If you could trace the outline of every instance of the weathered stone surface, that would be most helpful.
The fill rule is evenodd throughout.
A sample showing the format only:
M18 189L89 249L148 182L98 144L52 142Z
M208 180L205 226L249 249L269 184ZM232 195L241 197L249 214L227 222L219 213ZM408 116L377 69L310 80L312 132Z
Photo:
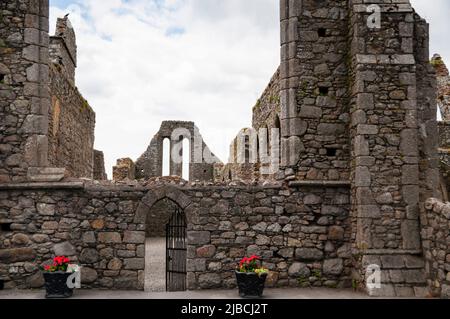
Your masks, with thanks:
M338 226L333 226L329 228L328 234L328 238L331 240L343 240L344 238L344 230L342 227Z
M295 250L295 258L299 260L319 260L323 259L323 252L317 249L313 248L299 248Z
M341 274L343 270L343 260L341 259L327 259L329 260L325 260L323 266L323 273L326 275L333 275L337 276Z
M123 242L126 243L131 243L140 244L145 242L146 235L145 232L135 231L126 231L124 234Z
M53 250L55 255L58 256L72 256L76 254L76 248L69 242L62 242L64 243L57 244L53 246Z
M44 286L45 282L43 275L41 271L39 271L34 274L28 277L27 280L27 285L31 288L40 288Z
M98 241L102 243L121 243L122 241L120 233L116 232L102 232L98 233Z
M211 239L211 235L210 232L206 231L189 231L187 237L188 243L192 245L200 245L209 244Z
M122 261L118 258L113 258L108 264L108 269L113 270L120 270L122 267Z
M200 274L198 282L200 287L204 289L216 288L220 287L221 283L221 278L219 274L212 273L208 273L206 274Z
M206 245L197 249L196 252L197 256L201 258L210 258L214 256L216 252L216 247L213 245Z
M29 248L15 248L13 249L1 249L0 252L0 261L3 263L8 264L17 262L32 261L36 258L36 253L33 249Z
M311 272L309 268L305 265L307 264L299 263L293 263L289 268L288 272L289 276L294 277L301 278L305 278L309 277Z
M96 249L88 248L84 249L83 249L81 253L79 258L80 262L90 264L97 262L99 259L99 255Z
M82 267L80 271L81 271L81 280L82 284L88 284L93 283L97 280L98 276L98 274L96 270L88 267Z
M134 270L143 270L145 266L145 260L142 258L130 258L128 259L124 259L124 267L125 269Z

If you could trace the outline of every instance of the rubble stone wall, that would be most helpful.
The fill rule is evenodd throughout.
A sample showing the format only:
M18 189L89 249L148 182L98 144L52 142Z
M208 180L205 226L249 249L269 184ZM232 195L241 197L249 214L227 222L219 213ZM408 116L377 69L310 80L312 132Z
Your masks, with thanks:
M25 185L3 187L0 194L0 278L5 284L5 288L18 288L41 287L43 283L41 274L37 266L49 261L54 255L66 255L83 266L82 274L83 288L142 289L145 264L144 247L148 223L156 223L151 215L163 199L184 210L188 223L187 241L188 245L187 268L189 289L199 289L233 287L235 283L233 271L241 258L250 254L261 254L265 264L272 272L269 282L270 286L308 286L349 287L351 283L351 232L349 218L349 197L348 188L331 188L315 187L296 190L289 190L279 186L267 187L190 186L134 187L109 184L58 183L43 185Z
M64 167L69 176L82 178L93 178L94 166L94 151L95 129L96 118L95 113L91 107L78 90L59 66L52 63L50 69L50 79L51 105L48 116L49 118L49 128L48 132L49 146L49 165L56 167Z
M450 298L450 203L444 203L434 198L427 200L425 214L422 215L422 239L428 277L428 282L430 289L435 296L441 296L444 298Z

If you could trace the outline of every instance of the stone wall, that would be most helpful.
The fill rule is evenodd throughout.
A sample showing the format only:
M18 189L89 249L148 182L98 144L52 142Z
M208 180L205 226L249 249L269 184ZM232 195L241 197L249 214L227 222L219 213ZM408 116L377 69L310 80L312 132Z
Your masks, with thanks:
M0 224L4 225L0 234L0 280L4 280L6 288L36 288L42 286L43 280L36 266L48 261L55 255L66 255L83 265L82 280L84 288L133 289L143 289L144 261L144 243L149 223L159 224L152 216L163 199L183 209L188 221L187 241L188 245L188 285L190 289L234 287L233 269L242 257L249 254L259 254L263 257L264 265L272 271L269 286L308 286L349 287L351 283L351 230L348 216L349 206L348 188L307 187L301 190L289 190L280 186L253 187L203 186L122 186L106 183L102 184L73 182L41 185L29 184L4 186L0 191Z
M50 63L50 89L52 101L48 116L49 120L48 138L49 140L49 164L56 167L64 167L69 176L76 177L93 178L94 163L95 117L95 113L89 104L83 97L58 64Z
M94 150L94 169L93 176L94 180L100 180L98 181L107 180L108 178L105 169L105 163L104 154L102 151Z
M113 167L113 180L116 181L134 180L136 177L136 166L132 159L128 158L124 158L122 159L118 159L117 161L117 165Z
M50 61L54 64L59 66L69 81L73 84L75 83L75 70L77 66L77 49L75 32L67 15L63 18L58 18L55 33L55 35L50 37L50 42L49 46L50 54Z
M441 57L436 53L431 60L432 65L436 71L437 81L437 88L438 90L437 95L438 99L437 100L440 111L442 116L442 120L446 121L450 121L450 77L449 72L444 62Z
M281 93L281 133L282 167L286 168L288 175L295 175L298 179L319 180L349 180L350 149L348 126L350 119L348 105L348 93L350 89L348 85L348 14L349 6L346 0L329 2L321 1L283 1L281 3L281 62L280 71Z
M437 161L433 161L437 147L434 140L426 137L437 136L435 118L429 116L433 112L432 75L427 59L425 63L422 56L428 53L426 26L414 12L408 1L395 5L387 1L380 1L381 15L381 28L369 28L367 24L369 14L365 5L358 5L362 1L351 1L354 5L350 18L351 26L350 32L352 41L351 62L352 85L351 106L351 128L350 132L353 148L352 175L351 173L353 203L352 214L357 220L355 245L368 260L377 260L377 254L396 261L391 264L377 263L383 271L390 271L391 267L398 267L409 274L408 263L404 264L402 254L421 257L421 247L419 219L420 203L424 202L423 197L430 195L430 188L436 190L439 182L438 178ZM381 293L388 296L410 294L401 284L406 278L398 278L393 274L386 280ZM424 285L424 269L419 269L411 273L411 280L419 286ZM428 103L424 102L419 110L418 103L428 99ZM391 30L389 37L384 30ZM361 266L364 270L367 265L363 262ZM423 135L419 134L419 126L421 127ZM424 92L419 96L419 88Z
M450 298L450 210L450 203L444 203L436 199L430 199L425 203L426 210L421 219L422 225L422 237L428 277L428 283L432 293L436 296L441 296L444 298Z
M29 167L47 167L48 145L47 133L48 129L48 112L50 105L48 85L49 76L48 65L48 1L12 0L7 0L0 3L0 119L0 183L26 181Z
M139 201L145 193L134 188L98 186L84 188L83 183L49 185L36 190L21 186L16 190L0 191L0 223L10 225L10 231L1 231L0 236L0 279L5 281L5 288L34 288L41 287L43 283L38 266L49 261L56 255L66 255L83 266L82 277L83 287L91 287L125 289L144 289L139 284L138 276L143 276L145 228L133 222Z
M315 187L298 190L290 190L280 187L249 187L233 188L214 187L209 189L193 189L188 192L192 194L191 199L196 210L189 226L188 239L188 285L189 289L222 288L230 288L235 287L234 269L242 256L256 254L262 256L264 265L271 270L267 285L273 287L307 287L312 286L351 287L351 230L348 216L349 196L347 188L331 188Z
M279 128L280 126L279 119L281 110L280 95L280 72L279 67L272 77L267 87L264 91L262 95L258 100L256 105L253 108L253 112L252 127L257 130L261 128L266 128L270 130L272 128Z

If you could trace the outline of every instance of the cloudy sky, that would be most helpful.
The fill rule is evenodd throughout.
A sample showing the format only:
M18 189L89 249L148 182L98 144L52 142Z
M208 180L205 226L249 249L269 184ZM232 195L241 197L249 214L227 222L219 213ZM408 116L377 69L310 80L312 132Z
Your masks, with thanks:
M50 0L51 31L53 35L56 18L69 14L77 34L78 52L77 86L97 113L96 138L96 148L105 152L107 172L111 178L111 168L117 158L130 157L135 160L143 153L163 120L187 120L196 122L207 144L223 161L227 160L229 143L241 128L251 126L251 109L279 64L279 0ZM450 1L446 0L423 0L411 0L418 12L431 23L432 40L431 53L438 52L450 62L450 45L448 41Z

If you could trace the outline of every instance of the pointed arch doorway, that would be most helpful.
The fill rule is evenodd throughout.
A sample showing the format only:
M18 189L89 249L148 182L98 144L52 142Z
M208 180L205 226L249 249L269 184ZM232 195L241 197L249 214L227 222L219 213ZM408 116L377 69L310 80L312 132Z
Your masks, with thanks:
M177 188L167 186L147 192L137 210L135 218L135 223L145 224L146 229L145 272L143 286L146 291L158 292L169 291L184 291L187 287L186 281L187 271L187 219L185 210L191 203L190 198Z

